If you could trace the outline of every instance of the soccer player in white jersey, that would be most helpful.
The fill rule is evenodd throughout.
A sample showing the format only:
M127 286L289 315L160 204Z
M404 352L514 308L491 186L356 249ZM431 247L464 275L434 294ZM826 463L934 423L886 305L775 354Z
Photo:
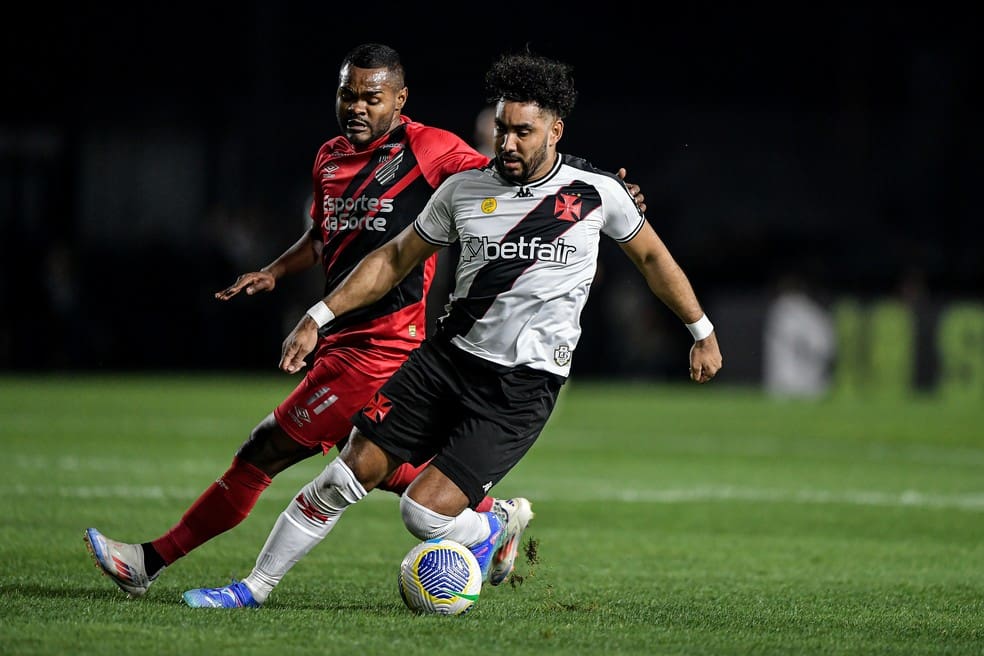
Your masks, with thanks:
M522 534L534 513L527 499L512 500L503 517L471 508L520 461L544 428L568 374L581 332L579 319L595 275L601 234L616 241L639 269L654 294L685 323L695 339L689 354L691 379L702 384L712 379L723 365L716 335L686 276L616 175L600 171L585 161L556 150L576 98L570 65L530 53L501 56L485 76L489 99L495 106L495 157L488 166L453 174L439 186L416 221L392 240L369 254L343 282L304 315L283 343L280 369L292 373L300 371L316 343L319 329L343 314L375 302L440 248L461 241L452 300L435 336L427 338L353 419L355 427L342 453L309 483L281 515L248 577L227 587L188 590L183 597L191 607L260 606L293 565L328 534L346 508L361 499L403 463L430 463L401 496L400 509L406 528L419 539L448 538L473 550L490 585L500 585L511 574Z

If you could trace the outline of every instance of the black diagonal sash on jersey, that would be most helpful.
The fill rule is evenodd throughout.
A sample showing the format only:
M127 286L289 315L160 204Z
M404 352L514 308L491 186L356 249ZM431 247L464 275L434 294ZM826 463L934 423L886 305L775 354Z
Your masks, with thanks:
M324 247L321 258L326 262L333 261L331 277L326 280L326 293L339 284L351 271L365 255L402 230L402 225L394 230L376 233L362 229L355 233L342 233L334 236ZM344 198L373 197L382 197L388 189L375 179L375 173L381 166L374 156L356 173L340 197ZM409 150L405 127L401 125L395 129L387 140L388 143L402 143L405 151ZM409 152L410 158L405 160L406 166L401 170L405 174L412 169L417 159Z
M403 147L396 152L397 159L381 164L375 157L355 174L343 194L342 198L370 197L395 199L397 211L386 215L388 226L386 231L359 230L351 234L339 235L326 243L322 255L325 262L332 261L330 277L326 278L325 295L337 286L368 253L394 237L413 221L426 202L433 190L422 175L395 194L391 193L417 165L417 158L409 146L405 127L401 125L392 132L386 140L388 144L400 143ZM424 265L416 267L393 289L373 304L348 313L332 324L331 331L379 318L423 299Z
M524 238L528 241L533 237L539 237L544 244L554 242L566 233L575 223L601 206L600 194L592 185L576 180L562 188L554 195L545 198L503 237L502 243L518 243ZM442 319L440 331L448 336L466 334L477 320L484 316L499 295L512 287L516 281L538 258L500 258L487 262L476 275L465 298L455 299L448 315Z

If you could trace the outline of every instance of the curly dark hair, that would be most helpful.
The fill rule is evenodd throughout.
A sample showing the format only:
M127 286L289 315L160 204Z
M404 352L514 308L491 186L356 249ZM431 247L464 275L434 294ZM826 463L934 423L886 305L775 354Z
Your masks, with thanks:
M501 55L485 75L486 98L491 105L502 100L536 104L542 109L554 112L561 118L566 117L573 109L577 96L573 80L573 67L568 64L526 51L522 53Z

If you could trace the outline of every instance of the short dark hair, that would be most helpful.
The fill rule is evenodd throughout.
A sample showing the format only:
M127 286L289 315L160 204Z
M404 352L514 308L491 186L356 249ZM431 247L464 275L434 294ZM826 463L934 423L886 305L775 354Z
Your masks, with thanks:
M533 53L528 50L521 53L501 55L485 75L486 96L489 103L494 104L501 100L538 104L540 108L554 112L561 118L566 117L573 109L577 96L573 80L573 67L568 64Z
M355 47L347 53L342 62L342 67L349 65L360 68L385 68L399 77L399 86L403 86L405 74L399 53L391 47L383 44L375 43L364 43Z

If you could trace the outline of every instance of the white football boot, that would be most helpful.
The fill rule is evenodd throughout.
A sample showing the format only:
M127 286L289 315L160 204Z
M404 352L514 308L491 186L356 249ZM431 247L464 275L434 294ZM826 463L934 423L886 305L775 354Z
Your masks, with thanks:
M84 533L84 540L98 567L122 590L132 598L142 597L160 572L151 577L147 575L144 560L143 550L139 544L123 543L107 538L94 528L87 528Z
M519 497L511 499L496 499L493 504L492 512L502 519L505 526L505 538L501 546L492 556L492 565L489 573L488 582L495 587L505 581L512 573L523 533L534 516L530 501L524 498Z

